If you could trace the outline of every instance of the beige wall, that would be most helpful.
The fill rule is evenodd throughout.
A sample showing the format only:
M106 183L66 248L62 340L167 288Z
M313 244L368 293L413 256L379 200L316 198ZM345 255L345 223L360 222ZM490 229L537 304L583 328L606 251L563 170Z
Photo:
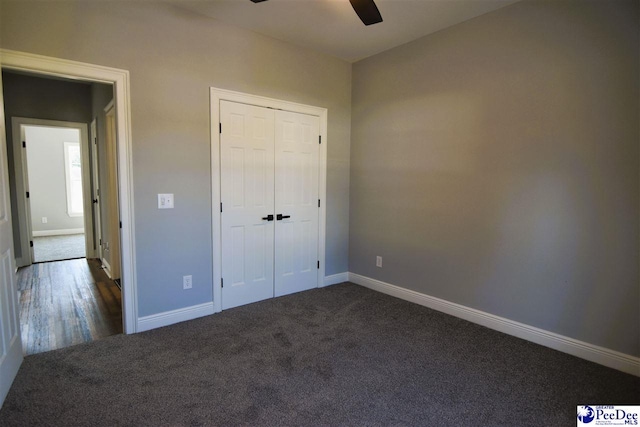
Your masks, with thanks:
M139 315L143 316L208 302L212 299L211 213L209 113L209 90L212 86L328 108L328 177L326 274L336 274L347 270L351 67L348 63L308 51L175 8L160 2L42 2L2 1L1 44L4 48L109 66L129 70L131 78L133 169ZM157 193L175 193L175 209L170 211L157 209ZM182 291L182 275L193 274L193 290Z
M640 356L639 229L639 132L638 1L524 1L354 64L353 68L350 224L350 271L632 355ZM375 267L375 255L383 256L383 269Z

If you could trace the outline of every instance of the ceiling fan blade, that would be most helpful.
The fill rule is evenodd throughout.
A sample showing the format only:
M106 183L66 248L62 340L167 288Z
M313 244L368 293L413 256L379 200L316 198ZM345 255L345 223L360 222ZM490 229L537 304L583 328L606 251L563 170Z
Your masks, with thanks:
M367 26L378 23L383 21L380 13L374 1L375 0L349 0L353 8L363 23ZM254 3L259 3L267 0L250 0Z
M375 0L349 0L353 8L363 23L368 26L369 25L375 24L383 21L380 13L374 1Z

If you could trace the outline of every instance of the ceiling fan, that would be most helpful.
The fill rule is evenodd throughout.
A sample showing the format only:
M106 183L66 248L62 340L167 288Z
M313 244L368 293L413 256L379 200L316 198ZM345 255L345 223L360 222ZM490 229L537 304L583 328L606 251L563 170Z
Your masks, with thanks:
M374 1L375 0L349 0L352 6L356 13L364 24L368 26L369 25L375 24L383 21L380 13ZM259 3L267 0L250 0L254 3Z

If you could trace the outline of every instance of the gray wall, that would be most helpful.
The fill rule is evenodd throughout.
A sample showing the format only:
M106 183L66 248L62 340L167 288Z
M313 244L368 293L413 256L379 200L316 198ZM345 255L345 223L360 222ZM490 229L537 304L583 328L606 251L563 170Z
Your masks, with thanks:
M2 1L1 47L130 70L131 77L133 171L139 316L143 316L212 301L212 280L209 88L212 86L328 108L328 176L326 274L346 272L348 265L349 156L351 112L351 65L341 60L318 54L156 2L40 2ZM157 193L175 193L175 210L157 210ZM182 291L182 275L193 274L193 290Z
M3 71L2 76L5 107L5 118L9 172L9 180L11 187L11 207L15 253L18 258L22 256L22 250L19 237L19 225L17 219L17 197L15 189L15 173L13 165L13 144L11 117L21 117L65 121L86 123L90 122L91 100L90 85L58 80L45 79ZM0 23L3 31L5 30L4 20L6 16L4 5ZM4 33L0 33L1 40Z
M80 132L76 129L49 128L38 126L28 126L25 131L29 186L32 228L33 232L57 230L84 229L84 221L83 216L68 216L64 144L66 142L73 142L80 143ZM47 217L47 223L42 223L42 217Z
M639 131L638 2L524 1L354 64L353 68L350 225L350 271L628 354L640 356L639 277ZM375 255L383 256L383 269L375 267Z

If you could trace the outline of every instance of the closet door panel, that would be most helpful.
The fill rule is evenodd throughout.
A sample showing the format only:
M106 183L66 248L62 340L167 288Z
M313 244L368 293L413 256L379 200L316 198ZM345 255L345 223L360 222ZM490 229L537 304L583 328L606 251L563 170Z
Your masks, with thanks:
M221 101L221 189L222 211L221 215L222 245L222 308L226 309L274 297L274 221L263 219L274 213L274 111L269 109L231 102Z
M275 296L280 296L317 287L318 237L318 218L319 214L318 199L319 121L318 117L292 112L276 111L275 116L275 213L282 215L282 219L276 220L275 239Z

